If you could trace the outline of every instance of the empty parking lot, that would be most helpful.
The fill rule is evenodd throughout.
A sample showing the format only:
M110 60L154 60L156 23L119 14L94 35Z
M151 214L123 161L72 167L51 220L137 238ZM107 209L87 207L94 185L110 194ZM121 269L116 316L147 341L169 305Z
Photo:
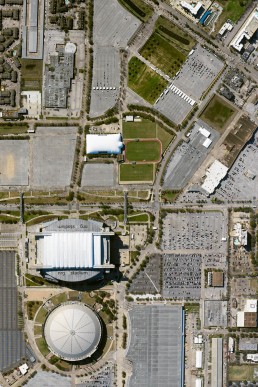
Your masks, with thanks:
M105 0L103 3L103 0L95 0L94 3L94 29L93 27L94 44L97 44L101 46L106 46L111 45L122 48L127 46L128 41L135 32L139 27L141 23L137 18L120 5L117 0Z
M113 187L115 183L114 174L114 164L89 163L84 165L84 169L83 170L81 186L83 187L96 186L108 186Z
M160 386L164 387L179 386L183 386L184 382L184 319L182 307L178 306L160 305L149 305L147 306L135 306L129 313L131 328L130 346L127 356L133 363L133 373L130 379L129 387L140 387Z
M200 120L198 121L193 128L189 137L189 143L184 142L180 145L178 147L173 154L167 166L164 178L164 188L177 189L181 189L186 186L195 173L203 162L214 145L219 137L219 133ZM202 126L204 128L210 132L209 140L212 142L208 148L203 145L207 138L199 131Z
M116 102L119 93L120 77L120 57L119 50L113 46L109 46L101 47L96 45L94 51L94 60L93 75L92 86L91 99L90 114L92 117L102 115L108 109L113 107Z
M163 229L162 246L163 250L169 250L169 251L190 249L195 250L201 250L223 252L226 248L226 244L221 242L223 237L227 236L227 231L226 220L223 213L218 211L219 212L203 212L189 213L185 212L171 213L167 214L163 221Z
M167 94L163 93L163 95L158 99L154 105L154 108L164 115L177 125L182 123L182 122L190 112L193 108L193 106L182 98L177 94L169 90Z
M31 172L30 185L34 187L48 187L49 189L52 187L65 187L70 185L72 171L74 158L77 134L77 127L39 127L32 139L32 149Z
M139 27L141 22L123 7L115 0L107 0L103 2L102 0L94 0L94 19L93 28L94 46L93 69L93 74L90 109L90 116L95 117L101 115L114 106L118 98L120 82L120 56L119 49L126 47L129 40Z
M0 185L13 186L11 185L19 186L28 185L29 159L29 141L25 140L5 140L0 142Z
M227 301L211 300L205 300L204 303L204 324L202 324L206 327L212 326L225 327L227 326Z

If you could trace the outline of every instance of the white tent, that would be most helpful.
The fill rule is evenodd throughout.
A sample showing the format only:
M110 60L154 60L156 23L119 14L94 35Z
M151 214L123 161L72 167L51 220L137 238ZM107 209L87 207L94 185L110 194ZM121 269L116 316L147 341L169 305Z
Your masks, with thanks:
M87 146L86 153L89 154L97 154L101 153L114 154L120 154L122 150L123 144L121 136L121 134L113 134L101 135L90 134L86 135L86 148Z

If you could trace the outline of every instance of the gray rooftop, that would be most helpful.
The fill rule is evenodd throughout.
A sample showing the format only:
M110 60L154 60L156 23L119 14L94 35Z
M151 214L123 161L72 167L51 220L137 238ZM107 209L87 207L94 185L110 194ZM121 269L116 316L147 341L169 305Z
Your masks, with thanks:
M45 107L49 107L66 108L68 95L71 87L71 81L74 76L74 54L72 53L65 52L64 46L60 45L55 52L50 55L50 62L49 66L45 68L45 90L44 99Z
M85 232L85 231L90 232L100 232L103 226L103 223L91 220L71 219L65 219L58 221L54 221L46 227L45 227L44 231L63 231L76 232L80 231Z
M15 252L5 251L0 251L0 268L1 266L0 275L0 370L2 371L15 366L25 354L25 344L22 333L18 328L17 286L15 272L16 268L15 259Z
M135 306L129 313L131 324L131 330L130 345L127 357L133 364L133 373L129 383L130 387L180 387L184 385L183 377L184 373L184 319L182 307L178 306L158 305L149 305L147 306Z

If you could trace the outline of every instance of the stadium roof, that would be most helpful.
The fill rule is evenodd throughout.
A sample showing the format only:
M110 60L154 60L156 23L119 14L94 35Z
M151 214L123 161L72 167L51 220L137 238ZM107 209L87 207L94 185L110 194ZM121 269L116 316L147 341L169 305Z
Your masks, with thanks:
M122 150L123 145L122 141L121 134L96 135L92 134L88 134L86 137L87 150L86 153L89 154L107 153L110 154L120 154Z
M210 194L214 192L215 188L219 185L220 181L226 176L228 169L224 164L217 160L215 160L211 166L207 169L206 174L206 178L202 186L203 189Z
M101 223L67 219L69 220L54 222L45 228L42 233L36 234L37 248L37 265L43 269L57 268L68 269L102 268L106 267L110 267L110 236L115 234L108 229L100 228Z
M69 361L77 361L91 356L96 350L101 339L101 323L96 313L88 307L81 303L69 302L59 306L52 311L45 322L44 330L45 338L50 349L57 356Z

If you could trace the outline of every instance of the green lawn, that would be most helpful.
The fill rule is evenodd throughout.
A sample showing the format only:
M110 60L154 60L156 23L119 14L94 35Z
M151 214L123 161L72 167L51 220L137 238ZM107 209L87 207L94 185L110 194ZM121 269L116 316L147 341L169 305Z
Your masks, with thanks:
M128 76L128 86L136 93L151 104L154 104L157 99L163 91L167 86L168 82L162 78L162 77L140 60L136 57L132 57L129 63Z
M159 142L155 140L154 141L150 140L151 141L129 141L129 142L125 144L125 152L126 160L131 161L158 161L160 158L161 153L161 149L160 142Z
M158 18L158 19L155 26L156 31L166 39L170 41L173 45L176 48L184 54L187 55L189 53L196 43L196 41L184 30L183 30L176 25L172 23L167 19L162 16Z
M247 7L252 1L253 0L220 0L219 2L223 7L223 11L218 21L216 28L216 30L220 30L219 29L227 20L228 19L232 20L233 22L237 22L243 14L245 11Z
M36 321L38 323L43 324L45 321L47 314L47 312L42 306L37 314L35 322Z
M0 135L18 134L20 134L27 133L28 127L28 125L26 124L14 124L10 125L2 124L0 126Z
M216 95L212 97L212 98L202 113L200 117L202 119L213 127L213 128L218 130L218 131L222 132L223 130L227 125L230 119L234 114L236 110L233 106L229 104L222 99Z
M118 0L121 5L123 6L138 18L142 21L147 21L149 17L153 14L153 9L149 6L142 0Z
M160 127L158 127L157 130L157 138L161 141L162 145L162 153L164 153L164 152L172 140L174 139L175 135L172 133L171 133Z
M50 352L48 348L47 344L44 338L42 337L43 338L38 338L35 340L39 350L42 354L44 356L48 355L49 351Z
M142 119L141 122L123 122L123 138L125 139L146 138L156 138L156 123L151 121L147 119Z
M255 379L254 375L254 371L255 367L256 369L258 368L257 365L243 365L239 366L235 365L229 365L228 370L228 380L231 381L243 381L247 380L252 381L256 380L257 382L258 378L256 377Z
M21 87L22 91L41 91L42 87L42 70L43 62L42 60L26 59L20 59L21 65Z
M172 77L179 71L187 56L180 51L168 40L156 32L154 32L145 44L139 53L146 59L161 70L166 74Z
M145 182L152 182L153 180L154 175L153 171L154 167L154 164L138 164L134 165L130 164L121 164L120 167L120 181Z
M172 190L166 190L162 191L162 199L166 200L164 201L174 202L176 200L180 193L180 191Z
M144 222L144 223L148 222L149 219L148 214L139 214L135 215L129 215L128 218L129 223L133 223Z

